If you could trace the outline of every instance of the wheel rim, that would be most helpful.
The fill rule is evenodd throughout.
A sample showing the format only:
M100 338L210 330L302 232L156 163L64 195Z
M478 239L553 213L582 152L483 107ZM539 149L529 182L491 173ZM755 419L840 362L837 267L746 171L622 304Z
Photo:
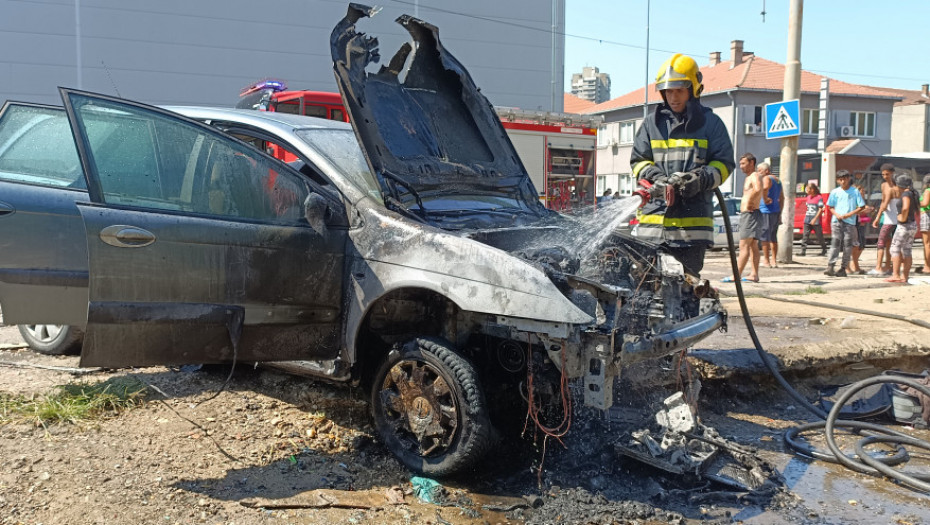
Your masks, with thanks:
M34 339L42 343L49 343L55 340L59 335L63 329L63 325L56 325L40 324L38 325L26 325L25 328Z
M452 389L438 368L422 361L404 360L394 365L385 376L379 395L385 420L396 436L405 448L422 456L436 455L445 452L452 444L458 431L458 401Z

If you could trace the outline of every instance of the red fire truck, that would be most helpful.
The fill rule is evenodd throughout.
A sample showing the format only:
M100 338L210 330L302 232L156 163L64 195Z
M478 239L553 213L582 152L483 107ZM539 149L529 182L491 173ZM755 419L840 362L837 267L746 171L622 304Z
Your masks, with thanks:
M567 212L592 205L596 202L595 181L596 133L600 117L594 117L537 111L527 111L516 108L496 107L496 111L531 179L540 193L539 197L549 208ZM250 109L293 113L347 122L348 118L338 93L297 90L288 90L284 82L277 80L264 80L243 89L236 107ZM288 152L272 147L273 155L286 161L294 160Z

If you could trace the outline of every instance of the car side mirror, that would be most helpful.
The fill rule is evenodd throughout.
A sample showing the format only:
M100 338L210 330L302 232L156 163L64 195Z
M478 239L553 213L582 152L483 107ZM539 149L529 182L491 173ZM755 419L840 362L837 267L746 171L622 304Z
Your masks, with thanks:
M304 202L304 216L311 228L318 233L322 235L326 233L326 217L329 206L325 198L319 194L311 192L306 198Z

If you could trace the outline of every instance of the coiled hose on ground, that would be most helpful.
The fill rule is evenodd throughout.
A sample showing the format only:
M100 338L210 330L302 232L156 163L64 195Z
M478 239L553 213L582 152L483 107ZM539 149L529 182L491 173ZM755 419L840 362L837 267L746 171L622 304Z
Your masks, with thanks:
M723 221L728 241L729 254L739 305L750 337L761 360L782 388L804 408L822 421L808 423L788 430L784 437L786 444L797 452L809 457L841 464L857 472L875 475L883 475L916 489L930 493L930 473L920 473L897 470L890 467L907 461L908 453L902 446L906 445L930 451L930 443L874 423L839 419L840 412L846 403L859 391L874 384L891 383L910 386L930 396L930 388L910 379L892 375L869 378L853 384L837 401L829 413L814 405L798 392L784 379L772 357L764 351L756 333L746 303L737 262L732 230L724 197L720 190L716 188L715 193L723 214ZM834 434L836 428L851 429L866 436L856 443L856 455L850 457L837 446ZM798 434L823 427L829 453L820 452L796 440ZM896 445L895 454L876 458L869 454L865 447L879 443Z

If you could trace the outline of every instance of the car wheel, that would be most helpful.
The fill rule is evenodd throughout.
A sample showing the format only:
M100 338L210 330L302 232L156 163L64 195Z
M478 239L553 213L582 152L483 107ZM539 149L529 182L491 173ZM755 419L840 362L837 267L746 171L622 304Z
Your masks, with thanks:
M460 472L473 464L487 452L490 444L491 426L484 394L473 365L454 350L451 344L441 339L423 337L414 339L387 355L373 379L371 395L372 413L378 435L387 448L409 469L430 477L441 477Z
M71 355L79 353L83 338L83 332L73 326L65 325L37 324L39 325L17 325L23 338L30 348L40 353L51 355Z

